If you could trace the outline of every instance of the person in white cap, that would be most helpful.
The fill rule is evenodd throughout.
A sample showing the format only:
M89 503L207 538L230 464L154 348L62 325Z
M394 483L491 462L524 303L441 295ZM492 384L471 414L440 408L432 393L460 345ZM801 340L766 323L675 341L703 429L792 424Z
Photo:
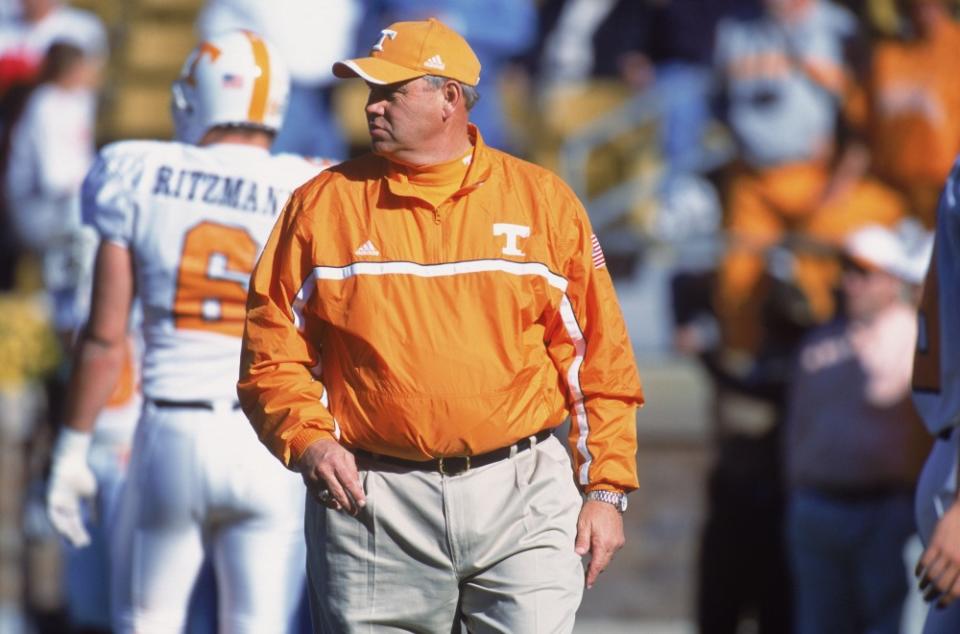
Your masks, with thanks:
M912 492L930 441L909 401L911 354L917 330L913 304L914 286L921 283L930 242L912 251L903 236L888 228L873 224L855 232L845 242L842 284L844 315L837 320L814 330L800 346L786 414L785 456L789 494L787 521L788 552L793 580L796 633L898 632L909 587L902 552L914 532Z

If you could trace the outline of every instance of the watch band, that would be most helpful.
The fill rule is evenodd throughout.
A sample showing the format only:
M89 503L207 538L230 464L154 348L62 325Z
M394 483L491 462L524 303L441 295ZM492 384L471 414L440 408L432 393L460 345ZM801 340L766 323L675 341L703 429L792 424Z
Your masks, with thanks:
M587 493L586 498L589 500L593 500L611 504L622 513L626 511L628 503L627 502L627 494L604 490L595 490Z

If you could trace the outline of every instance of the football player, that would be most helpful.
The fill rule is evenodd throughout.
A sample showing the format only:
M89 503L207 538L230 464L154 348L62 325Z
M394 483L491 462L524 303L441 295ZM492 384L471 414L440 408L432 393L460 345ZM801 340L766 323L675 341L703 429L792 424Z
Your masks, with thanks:
M113 622L117 632L170 632L182 630L192 587L206 553L212 559L217 578L221 632L279 632L292 624L304 584L303 485L297 475L282 468L261 445L237 404L235 390L248 279L258 254L291 191L326 166L294 155L271 155L268 150L282 121L289 88L288 76L272 47L252 32L231 32L203 42L189 55L173 88L173 110L178 142L128 141L106 146L84 182L82 200L83 216L100 234L89 323L79 343L70 386L65 426L57 442L49 508L54 525L70 541L82 543L78 499L93 492L87 454L93 424L119 374L130 306L136 296L143 308L143 411L134 440L127 484L120 500L111 553Z

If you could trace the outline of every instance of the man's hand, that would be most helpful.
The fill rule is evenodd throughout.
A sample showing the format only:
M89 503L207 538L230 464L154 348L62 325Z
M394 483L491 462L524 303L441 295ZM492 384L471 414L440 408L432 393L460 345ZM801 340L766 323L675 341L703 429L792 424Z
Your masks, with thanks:
M933 535L916 568L915 574L919 579L919 586L926 602L937 600L937 607L945 607L960 596L960 504L953 503L937 523Z
M578 519L575 552L582 557L589 552L592 556L585 577L587 589L592 588L597 578L610 562L613 556L625 543L622 517L620 511L610 503L593 500L585 500Z
M95 496L97 488L95 476L87 464L87 452L89 447L91 434L76 431L65 427L59 434L53 452L53 459L46 500L47 513L52 525L71 545L78 548L86 546L90 543L90 537L84 526L81 510L81 500Z
M364 493L362 489L354 455L336 441L324 439L311 443L295 464L308 489L317 500L329 508L337 510L345 510L352 515L357 515L366 502Z

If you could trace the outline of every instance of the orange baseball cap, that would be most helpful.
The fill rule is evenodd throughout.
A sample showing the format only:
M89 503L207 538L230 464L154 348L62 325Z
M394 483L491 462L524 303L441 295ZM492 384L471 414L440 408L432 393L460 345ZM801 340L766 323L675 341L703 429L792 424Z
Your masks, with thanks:
M425 21L397 22L382 30L380 37L371 49L370 56L337 62L333 66L333 74L340 78L359 77L372 84L390 84L409 80L426 75L435 75L450 78L474 87L479 81L481 66L478 59L466 40L455 31L433 17Z

